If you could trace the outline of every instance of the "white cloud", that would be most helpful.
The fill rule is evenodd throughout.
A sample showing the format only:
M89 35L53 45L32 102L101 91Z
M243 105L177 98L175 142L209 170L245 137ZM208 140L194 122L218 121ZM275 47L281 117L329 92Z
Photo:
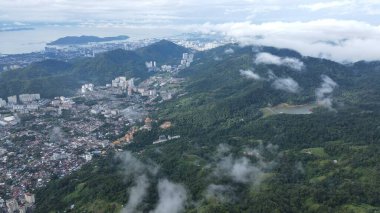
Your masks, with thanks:
M222 202L227 202L231 200L231 195L233 192L233 190L231 186L225 185L210 184L207 188L205 194L206 199L210 199L215 198Z
M136 178L135 182L136 182L135 186L134 186L130 189L130 193L129 198L127 205L123 208L121 212L124 213L136 212L136 209L143 199L147 194L147 190L149 186L149 181L145 174L141 176Z
M316 94L317 99L317 103L322 106L332 109L332 100L333 102L332 95L331 95L334 90L338 85L335 81L333 81L330 77L326 75L322 75L321 78L322 78L322 82L320 88L317 88L315 92Z
M254 157L258 160L255 164L247 157L235 157L231 154L229 154L229 149L225 149L226 146L223 145L218 147L217 154L217 163L214 172L214 177L227 177L235 182L240 183L250 183L255 185L259 185L264 179L266 171L273 169L275 162L266 160L261 154L266 150L270 152L274 151L273 155L277 153L275 146L271 145L264 148L262 145L252 150L248 148L244 153L248 156ZM213 188L209 189L211 192L220 191L224 191L228 189L220 186L213 186Z
M245 77L249 79L258 80L262 79L261 78L259 75L251 70L240 70L240 74Z
M317 57L321 56L338 61L379 60L380 50L378 46L380 42L380 21L378 17L380 13L380 1L374 0L344 0L340 1L316 0L309 0L306 5L304 0L272 0L268 1L246 0L239 1L221 0L202 1L198 0L185 0L181 1L171 0L109 0L105 1L83 0L0 0L0 21L15 22L55 22L82 23L80 26L125 29L126 34L137 29L176 30L187 32L200 30L204 32L216 31L234 38L245 44L257 44L294 49L305 55ZM329 45L329 43L341 41L343 38L345 42L340 45Z
M187 198L187 194L185 189L182 185L173 183L169 181L166 179L160 181L158 185L159 199L158 203L156 207L151 213L176 213L180 212L184 209L184 205Z
M234 52L235 51L231 48L229 48L225 50L224 53L227 54L233 54Z
M350 20L322 19L313 21L299 22L301 21L291 22L269 22L260 24L256 24L248 22L235 22L220 24L205 24L196 28L205 33L218 32L235 39L244 44L249 44L273 46L281 48L289 48L298 51L304 55L317 57L322 56L326 56L330 59L337 61L380 60L380 49L377 48L380 42L380 26L358 21ZM331 45L328 43L342 41L346 41L338 45Z
M344 0L340 1L316 0L310 0L306 5L304 0L271 0L267 1L247 0L236 1L224 0L210 0L206 1L198 0L184 0L180 1L174 0L109 0L105 1L83 0L79 1L75 0L0 0L0 20L15 21L40 21L44 22L61 21L75 22L89 20L126 21L148 21L152 23L170 23L178 21L190 23L202 23L207 22L220 23L230 21L236 21L253 20L257 23L275 21L291 21L298 20L303 21L315 18L314 13L323 18L333 17L336 18L348 18L355 14L358 19L364 21L376 16L376 13L370 13L370 11L377 11L380 9L378 1L364 0ZM338 12L327 14L318 12L328 8L334 9ZM311 10L315 11L312 14L307 13ZM342 7L345 10L343 14L341 13Z
M295 70L299 71L303 69L304 67L304 63L298 59L296 58L285 57L281 57L267 53L260 53L256 55L255 62L257 64L273 64L279 66L286 66Z
M129 180L132 179L135 183L133 187L130 188L129 193L129 197L128 202L125 207L120 211L124 213L136 212L137 208L141 203L146 195L148 191L147 191L150 184L147 174L154 176L157 174L159 168L152 164L148 164L144 163L137 158L133 156L132 152L127 151L116 154L116 159L121 160L121 170L125 176L125 178Z
M229 155L225 157L221 159L221 160L218 164L215 172L216 176L223 176L227 175L228 176L234 181L240 183L248 183L253 182L260 183L263 177L263 173L260 168L259 168L251 163L250 160L245 157L235 159L231 156L233 155Z
M354 2L355 1L347 0L340 0L342 1L338 1L322 2L313 3L311 4L301 5L300 8L306 8L311 10L312 11L316 11L324 9L329 9L346 6L348 5L352 5Z
M289 78L279 78L275 80L272 84L272 87L276 89L285 91L291 93L296 93L300 91L300 87L298 83L294 80L292 78L288 77Z
M121 160L122 162L121 166L125 176L131 176L136 177L144 174L149 173L153 175L157 174L159 168L155 165L145 164L135 157L134 157L132 153L128 151L124 151L126 152L119 153L116 157L116 158Z

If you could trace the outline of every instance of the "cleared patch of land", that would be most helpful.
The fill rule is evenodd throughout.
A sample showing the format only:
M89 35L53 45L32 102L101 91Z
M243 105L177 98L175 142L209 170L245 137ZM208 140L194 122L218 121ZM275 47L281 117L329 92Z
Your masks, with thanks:
M273 107L266 107L261 109L265 117L278 114L295 114L293 115L302 114L309 114L313 113L313 109L318 107L316 103L301 105L292 105L284 103Z

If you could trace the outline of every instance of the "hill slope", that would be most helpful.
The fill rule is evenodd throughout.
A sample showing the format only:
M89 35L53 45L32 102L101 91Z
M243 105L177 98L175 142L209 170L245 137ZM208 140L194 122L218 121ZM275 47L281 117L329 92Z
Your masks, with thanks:
M164 192L163 182L172 187L175 197L185 197L186 203L178 202L187 212L380 212L380 169L379 165L380 139L379 127L380 123L379 96L371 91L378 89L379 75L376 63L355 64L351 66L345 66L331 61L301 56L294 51L263 47L239 47L234 44L196 54L194 65L180 74L187 80L185 95L161 105L156 113L151 116L159 121L150 132L140 132L135 136L134 143L125 147L130 152L105 157L101 157L78 172L62 179L53 181L45 188L37 192L37 212L64 210L75 203L74 212L118 212L133 196L142 174L146 175L149 184L146 188L146 196L134 207L143 212L149 212L160 205ZM311 114L280 114L265 117L261 109L269 104L275 105L280 103L297 104L310 104L317 100L320 92L333 103L324 102ZM181 135L180 139L157 145L151 142L163 134ZM164 130L157 126L166 121L172 121L172 128ZM291 90L287 87L289 82L298 84L297 91ZM153 173L133 167L156 168ZM166 179L185 188L185 192L178 186L169 184ZM304 63L302 69L297 66L300 62ZM328 76L334 83L322 76ZM170 203L177 203L173 197Z
M179 64L183 52L187 52L188 50L173 43L166 41L162 41L135 51L126 51L120 49L100 54L93 58L83 58L67 62L63 62L54 60L49 60L35 63L23 69L14 71L0 72L0 97L5 98L11 95L15 95L29 92L40 93L43 97L50 98L55 96L68 95L72 94L82 83L87 82L98 84L104 84L121 75L125 76L129 78L134 77L144 79L150 75L145 66L145 60L156 60L162 63L172 63Z

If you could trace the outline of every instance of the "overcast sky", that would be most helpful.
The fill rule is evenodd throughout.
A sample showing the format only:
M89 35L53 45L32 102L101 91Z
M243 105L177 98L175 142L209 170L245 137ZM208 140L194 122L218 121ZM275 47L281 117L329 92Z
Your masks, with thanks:
M247 43L255 43L292 48L308 55L326 57L341 61L365 59L369 60L380 59L380 50L375 49L380 45L380 0L340 0L334 1L312 0L162 0L10 0L0 0L0 22L4 26L10 23L21 25L26 22L61 23L76 23L87 26L106 27L132 27L180 28L187 30L199 30L205 32L219 32L234 37L240 41Z
M209 22L214 23L246 21L257 23L277 21L308 21L318 19L351 19L375 24L379 24L380 8L380 0L341 0L333 1L311 0L193 0L0 0L0 20L5 21L26 21L59 22L111 21L130 23L170 23L174 24L181 23L200 23Z

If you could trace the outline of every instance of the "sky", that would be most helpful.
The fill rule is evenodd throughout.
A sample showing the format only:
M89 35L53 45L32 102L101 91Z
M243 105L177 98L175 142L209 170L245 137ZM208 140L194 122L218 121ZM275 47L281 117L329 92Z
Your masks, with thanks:
M207 33L221 33L234 38L243 43L250 44L250 43L285 47L295 49L306 55L329 58L339 61L374 60L379 59L380 51L374 47L380 45L380 0L339 0L333 1L315 0L162 0L25 0L0 0L0 24L4 27L13 25L22 26L29 23L70 24L89 27L110 28L136 28L143 27L154 28L181 29L185 31L199 31Z

